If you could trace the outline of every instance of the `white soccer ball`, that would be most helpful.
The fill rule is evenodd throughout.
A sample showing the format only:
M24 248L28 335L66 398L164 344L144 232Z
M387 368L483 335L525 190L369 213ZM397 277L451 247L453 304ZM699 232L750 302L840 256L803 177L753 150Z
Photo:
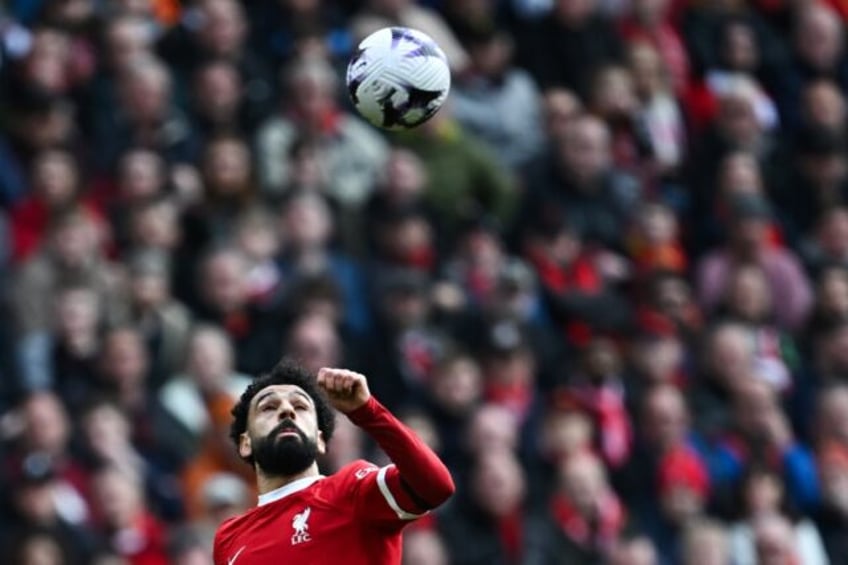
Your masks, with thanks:
M420 31L403 27L390 27L376 31L363 40L348 64L346 78L349 95L358 112L373 125L390 130L400 130L413 128L428 120L440 109L449 94L451 78L447 58L439 46L428 36Z

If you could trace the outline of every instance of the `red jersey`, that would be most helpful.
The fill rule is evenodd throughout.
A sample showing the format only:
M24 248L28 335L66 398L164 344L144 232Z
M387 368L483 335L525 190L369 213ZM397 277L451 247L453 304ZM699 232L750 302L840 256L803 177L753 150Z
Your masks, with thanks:
M244 514L224 522L216 533L214 548L214 565L265 565L288 564L321 565L399 565L401 561L401 532L404 526L421 515L409 513L401 508L389 486L398 484L398 472L394 465L380 468L366 461L360 460L348 465L329 477L306 477L260 496L258 506Z

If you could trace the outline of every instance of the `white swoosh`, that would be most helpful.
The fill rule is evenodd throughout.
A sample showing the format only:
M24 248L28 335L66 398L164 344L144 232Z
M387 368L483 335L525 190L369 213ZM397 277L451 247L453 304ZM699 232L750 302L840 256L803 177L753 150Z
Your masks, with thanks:
M247 546L242 546L236 553L235 555L228 559L228 565L234 565L234 564L239 556L243 551L246 547Z

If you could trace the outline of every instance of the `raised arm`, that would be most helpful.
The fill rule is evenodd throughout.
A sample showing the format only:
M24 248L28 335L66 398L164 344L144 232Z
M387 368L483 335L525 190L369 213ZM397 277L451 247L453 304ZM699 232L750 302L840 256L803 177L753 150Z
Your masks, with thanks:
M381 469L377 478L380 489L387 489L390 496L386 496L390 504L394 501L399 508L395 508L399 515L406 513L411 516L435 508L444 502L453 494L455 487L449 471L435 453L410 430L396 418L371 395L364 375L349 370L324 368L318 372L318 383L327 394L335 408L345 414L355 424L370 434L394 464L395 469Z

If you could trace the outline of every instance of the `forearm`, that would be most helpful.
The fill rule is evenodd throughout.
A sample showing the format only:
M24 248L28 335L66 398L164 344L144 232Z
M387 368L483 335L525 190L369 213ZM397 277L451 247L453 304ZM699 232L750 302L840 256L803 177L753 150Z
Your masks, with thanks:
M449 471L434 452L408 428L395 417L372 396L365 405L348 414L350 420L368 433L378 444L394 464L398 472L399 489L392 489L400 492L407 491L409 501L424 507L420 510L427 510L437 507L453 494L455 487Z

